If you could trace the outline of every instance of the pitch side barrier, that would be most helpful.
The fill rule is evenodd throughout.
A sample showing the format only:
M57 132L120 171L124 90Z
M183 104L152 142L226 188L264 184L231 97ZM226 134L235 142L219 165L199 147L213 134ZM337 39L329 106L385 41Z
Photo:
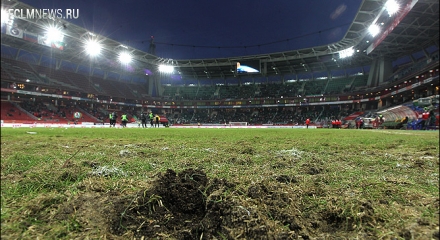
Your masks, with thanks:
M300 125L296 126L288 125L256 125L240 126L234 125L236 126L218 124L220 125L199 125L201 126L195 125L174 125L169 127L172 128L204 128L223 129L239 128L252 129L259 129L278 128L293 128L297 129L306 128L306 126ZM317 129L317 127L315 126L309 126L309 129Z
M1 127L23 128L110 128L110 126L108 123L104 124L99 124L95 125L94 123L82 123L78 124L56 123L5 123L1 122ZM136 123L127 123L127 128L137 128L140 126ZM117 124L115 128L122 128L121 124Z
M70 128L110 128L109 124L100 125L86 124L62 124L52 123L48 124L40 123L33 124L21 123L2 123L0 127L11 128ZM300 125L295 126L281 125L273 125L243 126L236 126L224 125L218 124L220 125L200 125L202 126L194 125L180 125L170 126L170 128L214 128L218 129L221 128L225 129L230 128L248 128L256 129L279 128L293 128L297 129L306 128L306 126ZM127 124L127 128L141 128L136 122L131 124ZM317 126L309 126L309 129L317 129ZM116 125L116 128L123 128L119 125ZM164 126L160 126L160 128L165 128ZM148 126L147 128L153 128Z

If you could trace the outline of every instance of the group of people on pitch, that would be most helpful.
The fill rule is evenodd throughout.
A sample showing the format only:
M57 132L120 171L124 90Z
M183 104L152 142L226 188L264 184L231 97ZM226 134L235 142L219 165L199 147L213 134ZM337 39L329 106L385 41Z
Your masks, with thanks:
M154 115L151 111L147 114L143 113L141 113L140 122L142 124L142 128L147 128L147 119L149 119L151 128L160 126L160 118L158 114ZM109 114L109 119L110 127L116 127L117 116L118 117L116 112L113 112ZM128 119L127 114L122 114L121 117L121 125L124 129L127 125Z
M113 112L109 114L109 119L110 127L116 127L117 117L118 117L116 112ZM121 125L123 128L127 127L128 118L126 113L125 115L125 113L121 115Z
M155 127L159 127L160 122L160 118L158 114L155 115L150 111L148 115L144 113L141 113L141 117L140 118L142 126L142 128L147 128L147 117L150 121L150 126L151 128Z

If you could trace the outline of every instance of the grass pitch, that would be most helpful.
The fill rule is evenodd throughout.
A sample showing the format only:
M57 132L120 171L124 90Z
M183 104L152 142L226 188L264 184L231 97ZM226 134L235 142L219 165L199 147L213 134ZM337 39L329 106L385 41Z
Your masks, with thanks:
M325 129L142 129L1 128L1 239L135 239L292 239L439 239L439 131L412 131Z

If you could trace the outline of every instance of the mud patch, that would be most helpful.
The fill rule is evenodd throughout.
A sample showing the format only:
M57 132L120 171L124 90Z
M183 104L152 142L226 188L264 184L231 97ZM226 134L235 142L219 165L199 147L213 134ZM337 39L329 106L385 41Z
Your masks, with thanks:
M126 198L115 204L117 207L117 215L112 224L112 230L114 234L119 235L130 233L137 237L191 239L198 239L202 237L209 239L213 236L219 236L223 230L221 227L223 211L230 208L229 204L222 200L221 192L234 186L217 179L213 180L208 186L208 179L204 171L189 169L177 174L172 170L167 170L165 174L159 176L152 188L138 192L134 198ZM224 235L229 234L225 232Z
M295 177L283 175L275 177L277 183L258 183L250 185L247 189L236 189L236 185L219 179L209 180L202 170L187 169L178 174L172 170L167 170L165 174L160 174L151 188L140 191L134 196L127 197L115 203L115 214L111 228L111 233L120 236L128 236L136 238L172 239L309 239L322 233L332 232L328 236L338 232L340 236L350 233L346 229L347 221L336 212L323 212L309 213L305 217L300 210L300 200L302 196L286 191L291 183L297 182Z
M246 187L217 178L211 179L201 169L187 169L177 173L169 168L166 172L158 174L154 180L140 187L141 191L126 193L119 191L96 191L97 182L92 182L90 187L79 188L87 191L80 193L59 206L57 213L53 216L53 220L60 221L69 226L70 231L60 230L57 236L61 238L75 238L85 232L95 232L90 236L104 236L108 239L274 239L356 239L377 239L376 233L363 226L374 226L383 224L383 220L376 215L375 208L381 202L359 201L346 202L355 208L352 213L345 212L336 204L337 198L328 196L323 179L316 177L314 187L304 190L298 185L297 176L287 175L275 175L272 179L250 184ZM419 236L434 236L439 233L432 230L433 225L428 220L420 218L416 226L397 230L400 238L406 238L422 230L425 232ZM322 199L320 206L313 205L319 202L310 200L316 198ZM312 166L308 166L303 170L307 170Z

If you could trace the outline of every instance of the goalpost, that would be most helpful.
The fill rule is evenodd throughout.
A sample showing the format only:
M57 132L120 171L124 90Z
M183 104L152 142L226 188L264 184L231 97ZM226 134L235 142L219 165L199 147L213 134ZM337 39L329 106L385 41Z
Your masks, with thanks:
M248 126L248 123L246 122L229 122L229 126Z

